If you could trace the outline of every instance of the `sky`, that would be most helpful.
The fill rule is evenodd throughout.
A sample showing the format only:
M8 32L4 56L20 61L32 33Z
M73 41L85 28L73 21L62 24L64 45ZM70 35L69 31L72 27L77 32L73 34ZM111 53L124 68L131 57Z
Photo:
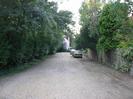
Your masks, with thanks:
M73 21L75 21L76 22L74 27L73 28L76 33L79 33L80 29L79 20L80 20L79 9L80 8L82 3L84 0L48 0L50 1L54 1L58 3L59 10L67 10L72 12L73 14Z

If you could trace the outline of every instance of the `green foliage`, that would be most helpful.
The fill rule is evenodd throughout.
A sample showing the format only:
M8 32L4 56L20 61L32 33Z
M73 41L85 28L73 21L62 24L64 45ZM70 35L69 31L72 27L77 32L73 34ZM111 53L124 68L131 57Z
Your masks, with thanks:
M99 22L100 32L100 37L98 42L97 47L99 50L102 49L106 51L117 48L117 47L119 43L119 39L117 39L116 35L117 35L123 25L123 24L128 18L127 19L128 15L128 5L125 3L116 2L114 3L108 4L104 7L101 15L100 16Z
M126 72L130 71L131 65L132 65L133 53L132 55L133 48L130 47L126 48L117 48L115 51L117 52L115 53L117 58L115 59L117 60L115 66L113 67L117 70L121 71L122 72Z
M129 71L131 66L129 65L123 65L119 67L118 70L122 72L128 72Z
M133 47L127 47L129 48L125 48L122 54L122 55L124 58L126 60L131 63L133 60Z
M127 61L132 62L133 60L133 37L132 39L133 33L133 21L132 17L128 19L123 25L121 29L117 35L117 37L120 41L119 45L117 46L120 48L124 49L123 53L122 54L122 55Z
M127 61L131 63L133 60L133 41L129 40L131 41L124 42L126 41L121 41L120 45L119 43L119 48L122 48L123 50L121 53L123 58Z
M78 48L89 48L94 51L96 51L97 49L100 59L101 57L100 61L106 61L111 60L112 56L110 53L111 51L119 49L122 49L122 53L120 50L120 60L116 67L118 67L117 69L123 72L126 72L130 70L131 64L130 64L133 60L133 14L132 17L128 17L132 14L133 10L132 8L133 2L132 4L131 0L128 0L123 3L122 3L118 0L117 2L113 2L105 5L101 11L100 7L100 4L97 0L96 2L90 1L84 1L80 9L80 23L82 27L81 26L80 36L79 34L76 38L76 44ZM104 60L106 59L107 56L108 58L108 60ZM106 54L104 55L100 54L102 53ZM104 57L105 59L102 58ZM125 61L123 62L120 61Z
M83 49L89 48L93 50L97 50L96 49L97 38L91 37L88 35L88 30L85 29L88 27L83 27L85 28L82 28L80 33L76 38L76 42L75 40L76 44L76 48L78 49L85 48Z
M100 6L99 2L95 2L97 3L93 2L89 1L90 2L84 1L80 9L80 22L82 27L80 31L80 35L77 39L79 44L76 44L82 48L89 48L93 50L96 50L96 46L99 35L98 24L98 18L100 10Z
M81 42L80 38L81 39L80 35L78 35L80 34L76 35L75 40L75 48L77 49L81 49L82 47Z
M5 0L1 0L0 3L0 10L1 8L0 17L0 38L1 42L0 43L0 67L11 66L19 64L27 63L33 59L38 59L45 55L55 53L61 41L64 34L65 28L69 29L68 25L73 23L72 22L72 13L68 11L62 11L58 12L57 4L54 2L49 2L46 0L10 0L10 2Z

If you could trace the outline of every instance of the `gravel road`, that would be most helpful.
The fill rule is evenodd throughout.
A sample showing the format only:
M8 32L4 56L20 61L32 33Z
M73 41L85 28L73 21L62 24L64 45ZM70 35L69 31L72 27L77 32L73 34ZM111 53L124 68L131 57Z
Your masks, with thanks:
M130 77L126 74L120 73L108 67L101 65L100 64L82 60L82 59L73 58L69 53L57 53L56 55L50 56L45 60L39 64L25 71L12 75L0 78L0 99L133 99L133 78Z

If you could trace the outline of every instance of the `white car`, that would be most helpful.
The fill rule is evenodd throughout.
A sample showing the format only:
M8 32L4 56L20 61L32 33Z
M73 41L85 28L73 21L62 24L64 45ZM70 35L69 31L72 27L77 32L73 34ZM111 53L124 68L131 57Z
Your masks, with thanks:
M83 53L81 53L83 52L79 50L75 50L72 55L73 57L78 58L82 58Z
M71 49L70 52L71 55L73 55L73 54L76 50L75 49Z

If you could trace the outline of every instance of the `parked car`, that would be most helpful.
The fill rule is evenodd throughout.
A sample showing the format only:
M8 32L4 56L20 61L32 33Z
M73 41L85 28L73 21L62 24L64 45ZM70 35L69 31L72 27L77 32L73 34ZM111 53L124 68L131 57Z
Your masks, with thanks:
M68 50L69 52L73 49L75 48L69 47Z
M83 53L82 52L81 50L75 50L72 55L73 57L78 58L82 58Z
M73 54L76 50L75 49L71 49L70 52L71 55L73 55Z

